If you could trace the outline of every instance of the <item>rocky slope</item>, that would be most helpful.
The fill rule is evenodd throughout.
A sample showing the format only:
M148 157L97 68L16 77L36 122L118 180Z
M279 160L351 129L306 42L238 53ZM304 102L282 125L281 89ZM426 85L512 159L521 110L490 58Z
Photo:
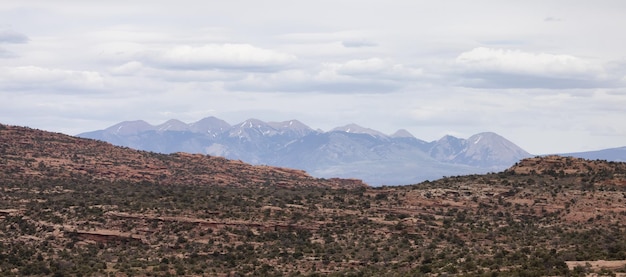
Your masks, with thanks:
M205 155L181 153L161 154L114 146L108 143L21 127L0 125L0 172L36 177L48 176L56 178L67 178L81 176L85 178L112 181L136 181L155 182L163 184L176 184L181 183L203 185L261 185L353 187L365 185L358 180L324 179L313 178L302 170L264 166L253 166L239 161Z

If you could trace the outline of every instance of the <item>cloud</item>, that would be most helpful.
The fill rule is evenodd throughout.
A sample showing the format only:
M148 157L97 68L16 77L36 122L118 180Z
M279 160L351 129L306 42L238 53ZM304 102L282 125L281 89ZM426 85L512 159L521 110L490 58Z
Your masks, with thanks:
M279 41L285 42L281 49L287 48L293 53L306 57L318 56L326 58L330 56L340 56L344 57L349 56L358 52L370 54L378 52L379 53L381 49L376 41L379 40L380 35L373 31L355 30L347 30L347 31L312 33L292 33L276 36Z
M541 53L537 54L533 53L523 52L519 50L494 49L482 47L478 47L459 55L456 60L457 63L462 65L471 71L494 72L510 73L514 74L541 75L553 74L571 76L579 76L586 75L597 72L598 68L579 58L568 55L557 55Z
M257 47L247 44L207 44L202 46L179 46L163 51L152 51L145 54L145 63L152 66L171 69L196 70L208 70L215 69L238 70L265 71L273 71L286 66L297 60L295 56Z
M549 17L544 18L544 21L549 22L558 22L563 20L561 18L553 17L549 16Z
M379 45L373 42L362 40L346 40L348 41L343 41L342 44L344 47L351 48L371 47L374 47Z
M518 46L526 44L527 43L521 40L511 39L488 39L490 40L486 40L478 41L482 44L484 45L501 46L505 46L503 47L510 46Z
M588 88L614 86L616 82L606 74L603 67L584 59L569 55L560 55L541 53L531 53L518 50L496 49L479 47L460 54L455 61L457 68L461 70L461 74L465 79L461 82L463 86L476 87L506 87L529 88Z
M127 76L134 75L140 72L143 68L144 67L142 63L137 61L130 61L132 62L123 63L125 64L112 68L110 71L112 74L122 76Z
M29 39L26 35L10 30L4 29L6 30L0 30L0 43L12 43L17 44L22 43L26 43L30 40Z
M0 88L12 90L28 90L32 89L55 90L80 90L91 91L103 88L103 77L98 72L90 71L80 71L57 69L44 68L35 66L21 66L17 67L4 67L0 68Z
M30 39L25 35L8 29L0 30L0 44L20 44L27 43ZM4 48L0 47L0 58L16 58L20 56L15 53Z
M123 79L123 83L127 85L134 82L139 82L145 85L147 83L164 85L164 82L174 86L205 86L209 84L212 90L219 88L226 82L236 82L241 80L251 73L243 71L225 70L172 70L165 68L158 68L147 66L137 61L131 61L118 66L109 68L107 72L114 80ZM141 91L141 87L132 86Z
M333 42L344 41L348 44L352 43L357 44L372 44L371 47L376 44L363 38L372 36L372 32L364 30L344 30L346 31L328 32L311 32L289 33L277 36L279 39L288 41L291 43L324 43Z
M384 80L361 79L339 74L333 71L322 70L317 72L308 72L301 70L288 70L269 74L261 73L252 73L242 80L228 83L225 87L230 90L237 91L272 92L295 92L326 93L338 94L349 93L383 93L397 90L399 86L397 83Z
M423 74L423 70L409 67L402 64L397 64L390 61L378 58L372 58L368 59L351 60L344 63L331 63L325 65L326 69L337 74L355 77L375 79L396 80L402 80L420 78Z
M312 92L335 93L386 93L398 90L404 87L408 81L422 77L422 70L395 63L391 61L377 58L351 60L341 63L324 63L316 70L307 71L299 69L287 70L269 74L263 73L251 73L243 80L231 83L227 87L234 90L278 92Z

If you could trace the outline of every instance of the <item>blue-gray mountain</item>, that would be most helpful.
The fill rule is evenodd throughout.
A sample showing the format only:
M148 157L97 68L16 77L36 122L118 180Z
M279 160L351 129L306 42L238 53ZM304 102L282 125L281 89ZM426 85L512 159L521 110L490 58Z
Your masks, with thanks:
M591 160L604 160L618 162L626 162L626 146L623 147L613 148L594 151L582 152L571 153L557 154L563 156L569 156Z
M240 160L254 164L262 164L302 169L317 177L359 178L371 185L388 185L409 184L447 176L483 173L491 171L498 171L509 167L521 159L533 156L496 133L480 133L466 139L449 136L430 142L418 139L404 129L389 135L353 124L339 127L327 132L315 130L296 120L280 122L266 122L252 118L233 126L214 116L189 124L174 119L156 126L151 125L144 121L125 121L103 130L79 134L78 136L106 141L116 145L143 150L165 153L179 152L200 153Z

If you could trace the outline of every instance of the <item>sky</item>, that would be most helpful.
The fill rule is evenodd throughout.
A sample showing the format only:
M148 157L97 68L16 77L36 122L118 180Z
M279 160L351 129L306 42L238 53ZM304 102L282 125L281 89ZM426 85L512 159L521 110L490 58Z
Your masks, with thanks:
M54 1L4 0L0 6L0 123L25 126L73 135L83 132L103 129L122 121L142 119L155 125L174 118L190 123L212 115L233 124L252 118L268 121L298 120L315 129L327 130L353 123L389 134L405 128L417 138L430 141L449 135L465 138L480 132L496 132L533 154L574 152L626 146L626 1L553 1L477 1L360 0L178 1Z

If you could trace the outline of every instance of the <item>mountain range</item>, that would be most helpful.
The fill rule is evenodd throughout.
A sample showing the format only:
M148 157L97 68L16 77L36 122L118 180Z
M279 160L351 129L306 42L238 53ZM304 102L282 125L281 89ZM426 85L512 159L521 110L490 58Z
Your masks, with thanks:
M533 156L503 137L493 132L480 133L465 139L447 135L438 140L429 142L417 138L404 129L390 135L354 124L338 127L326 132L313 129L297 120L278 122L266 122L256 119L250 119L234 125L215 117L208 117L189 124L173 119L158 125L152 125L142 120L121 122L103 130L81 133L76 136L106 141L115 145L162 153L173 153L178 152L197 153L244 161L250 164L279 166L305 170L315 177L326 178L336 177L361 179L371 185L395 185L416 183L446 176L473 174L499 171L507 168L524 158Z

